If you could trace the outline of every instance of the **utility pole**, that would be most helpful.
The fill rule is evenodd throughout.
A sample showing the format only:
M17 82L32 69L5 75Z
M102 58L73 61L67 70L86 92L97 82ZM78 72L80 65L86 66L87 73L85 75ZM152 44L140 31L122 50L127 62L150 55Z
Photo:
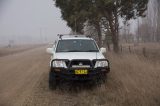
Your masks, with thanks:
M139 44L140 34L140 32L139 27L140 29L139 24L139 18L137 19L138 23L138 33L137 40L137 44Z
M76 17L75 20L75 35L77 35L77 26Z
M44 43L42 31L42 29L41 27L39 31L41 32L39 32L40 34L40 42L43 43Z
M75 25L75 35L77 35L77 12L73 13L75 14L75 19L74 17Z

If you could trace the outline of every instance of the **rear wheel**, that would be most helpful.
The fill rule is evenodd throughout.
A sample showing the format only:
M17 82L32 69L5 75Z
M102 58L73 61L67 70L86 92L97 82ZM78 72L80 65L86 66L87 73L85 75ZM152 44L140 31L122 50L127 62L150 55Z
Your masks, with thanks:
M59 81L56 77L55 73L51 71L49 73L49 89L54 90L56 89L59 83Z

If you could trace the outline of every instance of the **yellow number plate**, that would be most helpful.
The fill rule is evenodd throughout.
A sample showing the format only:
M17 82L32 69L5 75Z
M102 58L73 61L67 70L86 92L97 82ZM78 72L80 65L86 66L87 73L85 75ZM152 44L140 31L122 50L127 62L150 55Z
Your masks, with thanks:
M88 74L88 70L75 70L75 74L77 75L81 75L81 74L85 75Z

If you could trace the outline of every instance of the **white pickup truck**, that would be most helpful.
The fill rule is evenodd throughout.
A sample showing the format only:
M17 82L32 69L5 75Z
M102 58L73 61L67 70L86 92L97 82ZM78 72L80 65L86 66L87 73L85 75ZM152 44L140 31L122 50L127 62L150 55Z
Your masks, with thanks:
M109 62L104 56L103 53L107 52L105 48L101 48L99 49L96 43L92 38L86 37L81 37L76 35L74 36L70 36L68 37L61 35L52 48L47 48L47 51L50 55L51 53L50 69L49 78L49 87L52 88L56 88L57 85L60 79L75 80L90 80L98 78L105 78L106 74L110 71Z

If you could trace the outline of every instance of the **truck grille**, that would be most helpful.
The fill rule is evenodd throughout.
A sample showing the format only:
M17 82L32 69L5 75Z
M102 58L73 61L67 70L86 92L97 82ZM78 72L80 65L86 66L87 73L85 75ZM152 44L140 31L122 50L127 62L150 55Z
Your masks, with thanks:
M70 67L73 68L88 68L92 67L92 62L89 60L72 60L70 63Z

